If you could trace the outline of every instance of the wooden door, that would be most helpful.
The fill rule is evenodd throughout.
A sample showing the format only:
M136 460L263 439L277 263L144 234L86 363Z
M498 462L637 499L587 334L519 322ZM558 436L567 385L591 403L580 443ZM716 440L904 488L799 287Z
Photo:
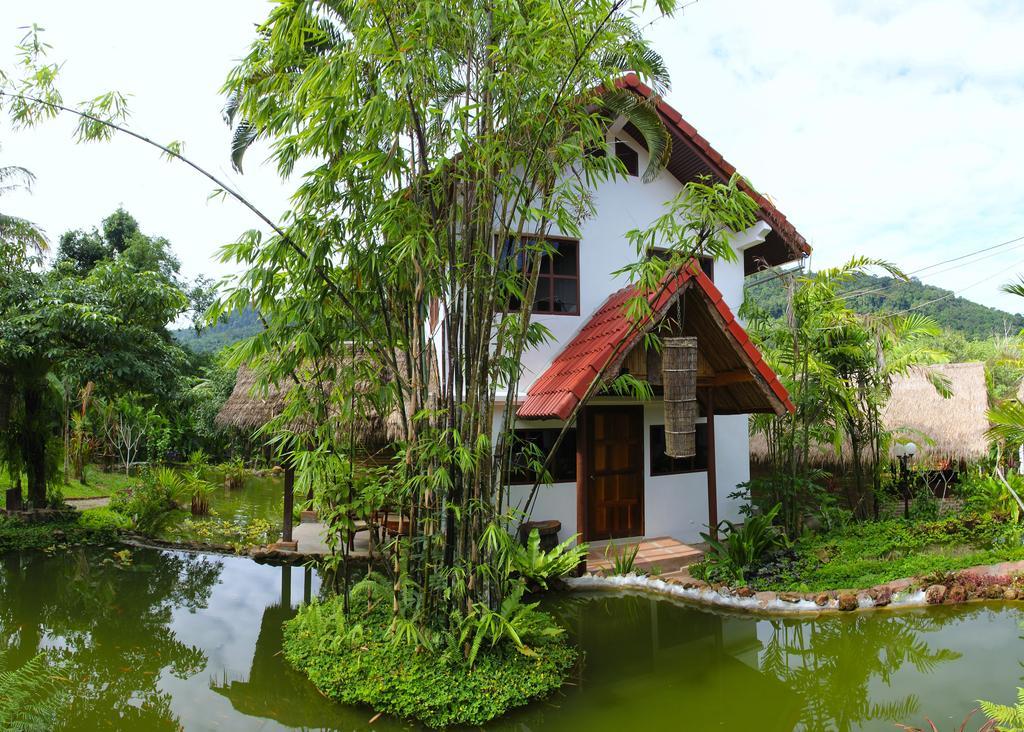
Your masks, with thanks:
M586 460L587 470L586 521L586 540L599 540L643 535L644 478L643 471L643 408L638 406L612 406L608 407L591 407L586 410Z

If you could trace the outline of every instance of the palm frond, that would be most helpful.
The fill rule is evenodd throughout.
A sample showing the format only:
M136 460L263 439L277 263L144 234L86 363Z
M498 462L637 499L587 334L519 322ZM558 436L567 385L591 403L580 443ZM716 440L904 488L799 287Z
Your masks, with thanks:
M601 98L607 108L617 117L621 116L638 130L647 148L649 156L648 165L643 174L644 183L652 181L664 167L668 161L672 147L671 137L654 106L647 100L629 91L617 90L606 94Z
M231 144L231 159L233 168L238 172L242 174L242 161L245 154L248 149L255 140L257 135L257 130L250 122L242 120L236 127L233 134Z
M991 408L987 414L991 426L987 433L990 438L1005 441L1016 444L1024 444L1024 404L1017 400L1008 400Z

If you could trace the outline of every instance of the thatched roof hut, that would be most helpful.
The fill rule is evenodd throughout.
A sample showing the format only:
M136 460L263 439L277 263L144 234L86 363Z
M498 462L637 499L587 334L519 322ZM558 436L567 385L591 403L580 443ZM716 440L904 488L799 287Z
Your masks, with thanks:
M894 378L891 397L883 412L884 427L896 434L895 441L903 442L912 441L918 446L917 460L926 464L936 464L946 461L956 462L977 460L987 456L989 444L986 433L989 427L987 416L988 400L984 362L971 362L915 367L907 375ZM850 450L845 445L839 456L831 445L819 445L813 451L812 461L821 465L844 465L851 460ZM750 454L752 462L759 463L767 460L767 445L763 435L751 435ZM929 377L935 375L947 381L952 395L945 399L936 389Z
M247 432L254 432L283 414L293 390L300 388L293 381L266 386L260 386L258 371L243 365L239 368L234 389L214 419L216 426L226 429L234 428ZM404 436L401 415L397 409L388 414L383 415L371 409L364 409L365 414L355 426L355 436L359 446L365 449L375 450ZM309 425L293 424L289 428L301 433ZM328 391L333 388L331 384L320 387ZM303 385L310 388L311 382Z

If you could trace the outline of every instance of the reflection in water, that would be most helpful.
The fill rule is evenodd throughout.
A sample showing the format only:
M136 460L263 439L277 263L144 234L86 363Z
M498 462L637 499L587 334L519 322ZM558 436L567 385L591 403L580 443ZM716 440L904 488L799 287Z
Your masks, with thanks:
M961 658L961 653L948 649L932 649L922 638L935 633L955 617L938 613L926 614L908 613L831 617L816 623L773 620L769 623L771 634L760 654L761 670L782 682L802 698L801 729L849 731L871 722L908 722L922 711L918 693L905 693L885 702L873 701L871 697L872 680L891 688L894 674L909 664L921 675L932 674L939 665Z
M74 703L66 708L63 721L70 729L179 729L170 707L170 696L157 685L162 672L183 679L199 673L207 663L202 649L180 641L169 628L172 612L179 607L194 612L205 606L222 568L219 562L191 556L139 552L136 562L121 567L110 555L102 561L92 552L78 549L60 557L6 555L2 559L3 572L0 576L0 632L13 647L15 664L47 648L73 686Z
M1018 636L1019 609L1003 606L978 606L837 616L814 620L771 620L703 612L644 596L572 595L544 603L585 652L585 659L564 691L492 725L499 730L778 730L892 730L892 721L960 720L981 695L1004 702L1012 700L1024 651ZM320 594L320 578L307 570L258 565L245 558L208 558L149 550L133 550L131 564L118 563L111 549L93 549L48 556L41 553L0 555L0 646L16 664L47 648L64 662L75 700L64 709L61 724L64 730L164 730L407 729L406 725L382 718L370 725L371 710L333 705L285 662L281 654L282 623L294 615L298 604Z

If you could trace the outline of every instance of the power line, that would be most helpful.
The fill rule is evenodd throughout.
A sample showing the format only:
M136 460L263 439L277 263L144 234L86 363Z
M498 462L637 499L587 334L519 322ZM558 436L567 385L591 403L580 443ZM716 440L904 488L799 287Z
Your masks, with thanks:
M1024 234L1014 238L924 266L906 273L907 278L948 264L959 262L976 257L975 261L981 261L1003 253L1024 247ZM878 287L847 292L836 296L836 300L840 298L846 300L887 291L900 279L895 278ZM782 271L746 286L755 287L795 272L796 268ZM939 275L957 268L956 267L951 267L930 273L930 275ZM991 276L960 290L969 289L991 278ZM1016 245L1007 250L1002 249L1011 245Z

